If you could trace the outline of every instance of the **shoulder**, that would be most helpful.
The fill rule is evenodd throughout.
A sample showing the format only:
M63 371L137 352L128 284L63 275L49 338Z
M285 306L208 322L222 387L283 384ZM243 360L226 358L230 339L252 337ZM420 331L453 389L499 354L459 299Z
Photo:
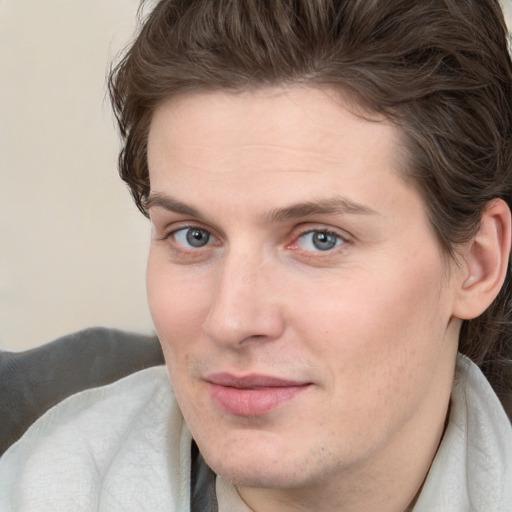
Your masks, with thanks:
M0 510L42 511L106 509L110 511L121 510L184 510L182 500L188 501L187 483L190 461L190 437L173 393L165 367L156 367L138 372L107 386L92 389L73 395L50 410L31 426L24 436L7 451L0 461ZM168 507L171 501L177 503L176 508Z

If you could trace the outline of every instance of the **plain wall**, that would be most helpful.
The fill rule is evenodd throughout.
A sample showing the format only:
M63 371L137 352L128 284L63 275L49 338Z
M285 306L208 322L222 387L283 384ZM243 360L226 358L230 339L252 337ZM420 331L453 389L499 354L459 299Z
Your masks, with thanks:
M91 325L104 325L150 333L152 327L145 296L144 272L149 236L149 223L136 209L125 186L117 175L116 162L119 143L108 101L105 96L106 65L133 35L138 0L0 0L0 348L19 350L43 343L63 334Z
M63 334L91 325L103 325L149 333L152 328L145 297L144 275L150 225L135 208L127 191L117 175L116 162L119 143L105 92L106 65L133 34L138 0L0 0L0 349L21 350L43 343ZM508 20L512 20L512 2L504 0Z

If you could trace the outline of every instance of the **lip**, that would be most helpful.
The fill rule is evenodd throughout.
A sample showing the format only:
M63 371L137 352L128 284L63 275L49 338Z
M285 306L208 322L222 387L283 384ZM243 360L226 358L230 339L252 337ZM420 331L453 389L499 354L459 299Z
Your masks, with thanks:
M312 383L304 381L287 380L271 376L253 374L244 376L237 376L227 373L217 373L207 376L206 381L213 401L226 413L238 416L247 417L261 416L270 412L309 388Z

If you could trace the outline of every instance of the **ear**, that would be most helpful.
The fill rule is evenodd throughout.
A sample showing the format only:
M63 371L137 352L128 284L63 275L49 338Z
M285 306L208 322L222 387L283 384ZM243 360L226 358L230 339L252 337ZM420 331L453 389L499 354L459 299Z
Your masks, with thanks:
M480 226L476 234L466 247L463 256L460 284L454 312L454 316L461 319L469 319L476 318L485 311L495 298L500 290L506 277L511 243L511 213L507 204L502 199L495 199L488 204L482 216Z

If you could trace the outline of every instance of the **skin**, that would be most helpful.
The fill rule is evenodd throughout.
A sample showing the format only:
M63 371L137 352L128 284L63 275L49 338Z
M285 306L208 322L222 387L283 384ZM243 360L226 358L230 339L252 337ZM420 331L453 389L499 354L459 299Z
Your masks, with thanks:
M151 190L149 209L153 231L147 271L147 287L150 307L176 395L186 420L207 462L219 475L236 484L240 495L253 510L364 511L406 511L422 485L441 438L448 408L461 320L455 317L466 267L452 264L440 250L419 194L400 174L405 163L399 130L384 120L358 116L348 98L327 89L297 86L236 93L197 93L168 100L156 109L149 132L148 150ZM237 375L260 374L309 383L304 391L265 414L249 417L226 413L213 399L206 380L215 371ZM211 235L206 246L191 246L186 236L190 229L206 230ZM314 242L313 234L334 241L334 247L323 251ZM314 201L315 208L294 207Z

